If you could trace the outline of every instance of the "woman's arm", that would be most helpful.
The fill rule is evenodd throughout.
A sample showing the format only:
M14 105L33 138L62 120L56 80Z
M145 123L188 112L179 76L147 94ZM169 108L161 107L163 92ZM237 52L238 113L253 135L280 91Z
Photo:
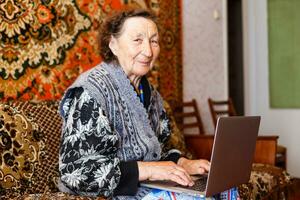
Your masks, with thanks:
M61 180L66 187L78 194L93 196L104 196L106 197L114 195L133 195L136 193L138 184L138 167L136 161L128 162L120 162L117 156L118 144L118 135L111 129L110 124L100 105L81 88L76 88L65 102L63 106L65 116L63 116L64 122L60 152L60 168Z
M139 177L139 181L148 180L154 181L161 180L169 180L185 186L192 186L194 183L189 175L185 169L171 161L156 161L150 162L138 161Z

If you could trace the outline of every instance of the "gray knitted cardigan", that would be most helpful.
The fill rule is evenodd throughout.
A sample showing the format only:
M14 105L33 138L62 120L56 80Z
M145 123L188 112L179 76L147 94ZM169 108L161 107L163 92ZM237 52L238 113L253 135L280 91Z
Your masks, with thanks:
M61 176L61 180L59 186L61 191L83 195L112 197L115 189L120 181L120 167L119 165L121 161L135 161L139 160L148 161L160 160L174 150L166 153L162 153L162 146L170 132L167 119L162 104L162 100L158 92L152 89L151 92L150 104L147 110L141 102L129 80L120 66L112 64L103 63L82 74L69 88L66 92L61 102L60 109L60 113L64 121L63 126L59 168ZM85 102L90 102L94 100L94 110L90 112L96 116L88 120L74 116L87 114L83 108ZM138 188L137 196L123 196L113 197L116 199L140 199L147 194L149 190L144 188ZM70 96L74 88L83 88L83 93L78 99Z

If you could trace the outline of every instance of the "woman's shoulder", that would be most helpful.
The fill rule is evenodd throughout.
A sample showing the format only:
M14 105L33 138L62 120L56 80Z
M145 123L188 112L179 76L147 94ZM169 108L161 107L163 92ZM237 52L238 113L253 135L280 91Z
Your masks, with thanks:
M94 78L94 79L97 78L97 79L102 78L108 75L108 73L104 66L105 66L105 63L99 63L99 64L88 70L80 74L76 80L75 80L74 84L76 84L78 81L79 83L88 81Z
M92 87L96 85L97 85L100 81L102 85L106 85L107 80L109 80L109 74L105 68L105 63L100 63L94 67L80 74L77 78L69 87L66 91L71 90L74 88L82 87L83 88L86 90L90 90L91 88Z
M103 77L107 75L104 69L102 69L102 63L101 63L96 66L86 71L79 75L77 79L72 83L64 93L64 94L61 100L61 104L63 104L66 102L70 101L75 98L80 98L78 97L84 95L82 94L88 95L92 98L97 99L101 98L102 93L98 91L95 87L99 89L102 87L106 87L106 84L102 80L106 79ZM103 82L100 85L99 82Z

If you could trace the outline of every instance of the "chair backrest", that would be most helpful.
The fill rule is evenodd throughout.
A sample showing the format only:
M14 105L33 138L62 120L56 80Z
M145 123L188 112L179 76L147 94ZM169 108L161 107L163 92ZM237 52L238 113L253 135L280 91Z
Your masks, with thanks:
M230 98L227 100L214 100L210 98L209 97L208 102L209 106L213 122L214 122L214 125L216 125L218 117L223 116L236 116L237 114L236 112L231 98Z
M200 116L199 111L196 100L194 99L190 100L192 101L188 101L181 103L183 104L178 105L174 111L174 117L175 117L178 128L181 130L183 134L186 134L187 133L187 129L193 129L197 128L199 131L198 135L199 134L204 134L204 130L202 121Z

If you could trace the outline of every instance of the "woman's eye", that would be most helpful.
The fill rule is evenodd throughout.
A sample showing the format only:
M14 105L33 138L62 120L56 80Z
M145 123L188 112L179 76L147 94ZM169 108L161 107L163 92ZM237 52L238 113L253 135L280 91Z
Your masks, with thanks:
M142 39L141 39L137 38L139 39L135 39L132 41L140 43L141 41L142 43Z
M158 40L151 40L151 44L155 46L158 46L159 44Z

